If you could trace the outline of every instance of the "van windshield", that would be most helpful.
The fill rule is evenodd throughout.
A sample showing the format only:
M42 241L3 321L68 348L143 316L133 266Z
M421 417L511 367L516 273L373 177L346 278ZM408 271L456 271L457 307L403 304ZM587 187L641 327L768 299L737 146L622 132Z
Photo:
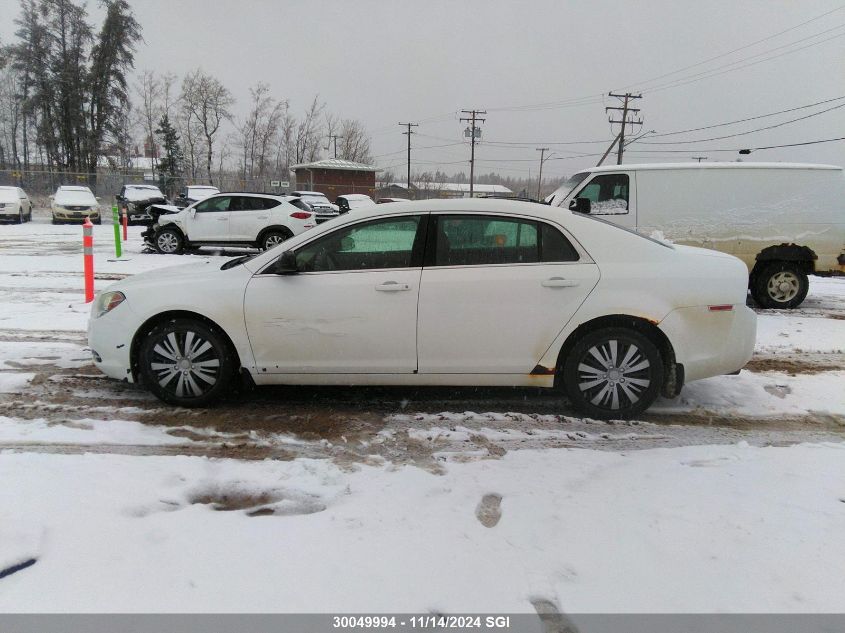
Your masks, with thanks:
M546 201L546 202L552 206L558 206L567 197L570 192L589 176L589 172L580 172L572 176L563 183Z

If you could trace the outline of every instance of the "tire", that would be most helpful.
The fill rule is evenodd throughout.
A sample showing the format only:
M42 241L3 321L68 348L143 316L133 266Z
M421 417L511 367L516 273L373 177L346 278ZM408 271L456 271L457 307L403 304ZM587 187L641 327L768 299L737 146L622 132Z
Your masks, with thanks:
M18 217L15 221L16 224L23 224L24 222L24 216L22 207L20 208L19 209L19 213Z
M99 217L91 222L96 225L101 225L102 223L102 217Z
M657 346L645 336L633 330L619 327L610 327L589 332L575 344L565 360L563 370L564 387L573 406L580 412L597 419L629 419L645 411L658 396L663 382L663 363Z
M154 237L155 249L162 254L181 254L185 246L185 242L180 231L173 228L164 228L156 233Z
M53 216L51 222L53 225L57 225L61 223L54 217Z
M203 407L217 400L229 389L236 363L233 352L222 334L215 328L196 320L181 318L158 324L142 341L138 356L140 373L146 387L157 397L168 404L186 407Z
M777 309L790 309L798 306L805 300L809 287L809 280L801 265L793 262L771 262L763 267L752 276L751 293L756 303L762 308Z
M265 233L261 238L259 245L260 248L265 251L276 246L282 242L292 237L292 234L279 230L273 230Z

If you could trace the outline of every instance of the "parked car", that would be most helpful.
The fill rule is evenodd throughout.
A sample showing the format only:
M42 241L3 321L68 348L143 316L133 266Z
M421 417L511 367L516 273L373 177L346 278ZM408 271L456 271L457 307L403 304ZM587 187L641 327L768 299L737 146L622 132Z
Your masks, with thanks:
M284 200L289 203L303 211L314 212L313 208L304 200L306 199L296 196L291 195L282 196Z
M19 224L32 220L32 204L29 198L23 189L19 187L9 186L0 186L0 220L15 222Z
M390 203L395 202L408 202L411 200L406 198L387 197L380 198L375 202L378 204Z
M150 211L155 218L155 224L142 234L148 244L162 254L179 254L186 248L210 245L230 245L247 246L268 249L316 225L314 213L294 207L281 196L269 194L235 193L222 193L210 196L181 210L172 206L152 205Z
M157 186L143 184L129 184L122 187L120 191L115 197L122 210L127 216L128 224L151 224L153 219L149 211L150 204L165 204L169 202Z
M377 204L370 196L362 194L346 194L337 197L336 202L340 213L346 213L352 210Z
M102 222L99 200L87 186L60 186L54 195L50 197L51 201L52 223L56 224L70 222L84 222L85 218L90 218L94 224L101 224Z
M317 223L321 223L333 219L339 215L339 207L331 203L325 195L319 192L311 191L293 191L290 195L296 197L302 198L313 210L316 214Z
M503 386L559 388L580 411L595 418L628 418L645 410L658 395L677 396L685 382L738 371L749 361L755 342L756 314L746 306L746 270L741 260L715 251L667 244L592 217L530 203L498 200L430 200L367 208L299 234L270 251L212 267L207 263L135 275L109 286L94 303L88 336L96 366L110 377L144 384L163 401L180 406L206 406L222 395L235 377L243 375L257 384Z
M213 186L199 185L190 185L183 188L174 200L174 205L179 208L184 208L196 202L216 194L220 193L219 189Z
M749 272L749 288L755 301L764 308L795 308L804 301L809 287L808 274L832 275L845 273L845 180L842 167L822 165L771 163L690 163L681 164L621 165L594 168L578 173L546 200L552 205L597 216L648 235L658 231L673 242L708 248L732 254L745 262Z

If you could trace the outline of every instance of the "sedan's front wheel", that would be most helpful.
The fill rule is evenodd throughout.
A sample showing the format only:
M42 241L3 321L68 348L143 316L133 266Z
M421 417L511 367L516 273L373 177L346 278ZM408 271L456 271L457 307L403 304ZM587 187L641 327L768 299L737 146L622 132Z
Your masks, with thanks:
M577 342L566 358L563 371L564 385L572 403L578 410L591 417L599 419L628 419L642 412L650 406L659 393L663 378L663 367L659 350L655 344L637 331L624 328L606 328L590 332Z
M157 397L170 404L187 407L204 407L220 397L229 388L234 369L235 359L223 335L215 329L201 322L188 319L175 319L156 326L143 340L139 353L140 371L144 382Z

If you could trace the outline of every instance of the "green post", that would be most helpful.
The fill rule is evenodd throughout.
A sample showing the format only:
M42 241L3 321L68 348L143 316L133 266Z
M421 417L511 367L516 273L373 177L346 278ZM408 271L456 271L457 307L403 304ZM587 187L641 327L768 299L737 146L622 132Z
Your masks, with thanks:
M120 222L118 206L113 204L112 208L113 218L113 222L115 245L115 254L116 258L120 258L122 253L121 245L120 232Z

